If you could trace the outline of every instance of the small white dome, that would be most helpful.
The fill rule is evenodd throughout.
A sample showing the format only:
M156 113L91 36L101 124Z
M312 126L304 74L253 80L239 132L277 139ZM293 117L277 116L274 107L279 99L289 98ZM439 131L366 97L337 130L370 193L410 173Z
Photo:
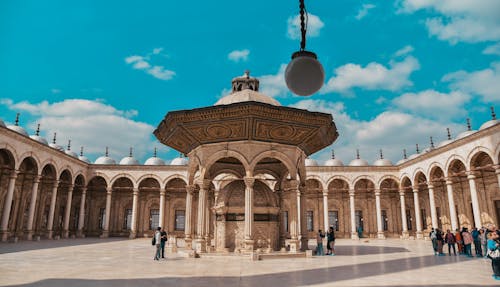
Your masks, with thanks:
M116 164L116 161L110 157L108 156L102 156L98 158L97 158L95 162L93 163L97 164L108 165L112 165Z
M367 166L369 165L367 161L363 159L357 158L359 159L356 159L352 160L349 164L349 166Z
M30 138L36 141L45 145L48 145L48 143L46 139L38 135L31 135Z
M138 160L131 156L127 156L129 157L125 157L118 163L121 165L138 165L140 164Z
M318 166L318 164L316 160L310 158L306 158L305 160L305 164L306 168L308 166Z
M447 140L440 142L438 145L438 147L441 147L449 144L453 142L453 140Z
M65 153L70 156L77 158L78 158L78 154L77 154L74 152L70 150L65 150Z
M49 146L55 149L60 151L64 151L64 148L63 147L58 145L54 143L50 143Z
M402 159L400 160L395 164L398 165L402 164L408 160L409 159Z
M2 119L0 119L0 126L2 127L6 127L6 126Z
M78 159L82 161L87 163L91 163L89 159L87 157L80 155L82 156L78 156Z
M500 123L500 121L496 119L492 119L494 120L490 120L482 124L479 130L482 130L493 126L499 123Z
M156 157L150 157L149 160L148 158L144 164L145 165L165 165L165 161L160 158Z
M171 165L180 166L184 165L188 165L189 160L187 159L189 158L182 157L178 157L174 159L173 159L170 164Z
M372 164L375 166L391 166L393 165L391 161L387 159L383 158L377 160Z
M456 139L459 139L464 138L475 133L477 131L473 130L468 130L466 131L465 131L459 134Z
M15 125L11 125L7 126L7 128L16 132L23 135L28 137L29 136L25 129L19 126Z
M418 153L414 154L413 154L408 157L408 160L410 160L418 157L419 156L421 155Z
M344 166L343 162L339 159L335 158L334 159L330 159L325 162L325 166Z
M245 89L245 90L234 92L218 100L213 106L222 105L227 105L235 103L252 101L264 103L276 106L281 106L281 104L276 100L270 97L253 90L249 89Z

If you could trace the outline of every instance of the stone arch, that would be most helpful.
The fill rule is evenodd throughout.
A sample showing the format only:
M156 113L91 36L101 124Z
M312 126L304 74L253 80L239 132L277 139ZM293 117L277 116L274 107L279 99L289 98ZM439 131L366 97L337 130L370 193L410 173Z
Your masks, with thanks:
M31 151L27 152L26 152L19 156L19 160L18 162L19 166L16 167L16 169L19 169L19 167L26 158L30 158L33 160L37 167L40 167L40 160L36 154L35 154Z
M411 188L412 186L412 182L410 178L408 178L410 177L406 175L401 179L400 183L400 187L403 188Z
M89 185L92 181L97 180L99 180L99 178L103 180L101 181L104 181L104 185L107 186L105 187L110 186L109 181L110 183L109 179L101 174L96 174L90 178L88 182Z
M398 185L399 187L400 183L400 179L393 175L385 175L381 177L378 181L376 185L377 187L378 185L379 189L383 181L385 181L387 179L391 179L395 181Z
M126 176L121 176L117 175L119 176L114 177L110 184L111 187L114 188L115 188L115 186L118 182L125 183L126 183L127 186L125 187L130 188L134 188L135 183L134 182L130 177ZM127 174L123 174L121 175L125 175ZM129 185L131 186L128 186Z
M10 150L6 148L2 148L1 150L0 148L0 166L2 167L5 165L9 167L11 169L15 169L16 165L16 159L14 153Z
M467 162L469 165L470 170L474 166L474 162L480 155L485 154L488 156L492 163L493 165L495 156L492 154L490 150L486 148L481 146L477 146L472 151L471 150L467 156Z
M116 181L117 180L121 178L126 178L130 180L132 184L132 187L135 188L138 186L136 179L130 174L126 173L122 173L115 175L110 181L110 186L113 186Z
M324 187L326 187L325 183L324 183L322 178L316 175L308 175L306 179L306 181L309 180L313 180L311 179L318 181L320 185L320 188L323 190L327 189Z
M286 154L283 153L275 150L271 150L273 151L266 151L253 158L249 165L249 170L253 172L255 168L260 161L265 158L271 158L279 160L282 164L284 164L293 179L295 179L298 172L298 171L295 165Z
M57 164L54 160L53 158L49 158L45 160L41 163L42 170L46 165L50 165L49 164L55 169L57 175L57 171L60 170Z
M60 170L59 177L62 173L62 172L66 170L72 175L74 174L72 167L68 165L66 165L64 166L59 169ZM73 175L72 178L73 180Z
M243 154L237 151L231 150L223 150L215 153L206 160L205 165L206 169L202 171L201 178L207 179L209 178L206 178L208 170L218 161L225 158L234 158L238 160L243 166L245 170L246 171L250 171L249 165L248 161Z
M424 169L420 167L418 167L418 168L414 170L412 178L414 183L419 182L417 181L417 177L419 174L423 174L427 180L427 178L428 178L426 173Z
M455 154L454 154L449 157L448 158L445 165L445 171L444 169L445 174L449 174L449 169L453 161L460 161L464 166L466 170L470 167L467 166L467 162L462 156Z
M188 182L188 179L184 176L180 174L174 174L169 176L165 179L164 179L162 183L165 188L166 188L170 181L174 180L175 179L179 179L183 181L187 186Z
M445 178L437 177L440 173L444 177L446 177L445 173L444 175L444 170L442 167L442 166L435 164L437 165L434 165L429 168L427 176L429 182L430 181L441 181Z
M405 172L400 175L400 179L399 182L402 183L404 178L407 177L410 182L412 182L411 180L412 176L406 172Z
M76 180L80 177L83 178L83 185L86 185L87 184L86 180L86 176L85 176L83 171L80 170L76 172L74 176L75 176L75 182L76 184Z
M383 177L382 177L380 181L377 184L377 185L381 192L383 192L383 190L387 188L386 185L392 185L394 186L390 186L397 190L398 189L402 186L401 185L398 178L394 176L388 175Z
M140 186L140 185L142 181L148 178L152 178L156 180L160 185L161 188L161 184L164 180L161 179L158 175L150 173L151 174L144 174L137 178L136 183L136 187ZM164 184L163 185L164 187Z
M433 162L428 166L426 174L428 178L431 178L431 175L433 171L437 168L441 169L443 172L444 175L445 169L441 163L435 162Z
M345 182L346 186L347 185L348 190L349 189L351 188L350 181L348 178L342 175L336 175L328 179L326 186L328 190L330 186L335 180L339 180Z
M375 182L374 178L368 175L361 175L357 177L352 181L352 186L354 190L357 183L362 180L367 180L373 184L375 189Z

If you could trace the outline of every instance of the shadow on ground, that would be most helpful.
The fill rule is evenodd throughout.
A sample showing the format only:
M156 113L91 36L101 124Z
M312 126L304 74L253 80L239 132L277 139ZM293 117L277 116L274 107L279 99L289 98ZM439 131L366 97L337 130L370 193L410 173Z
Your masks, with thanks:
M88 238L68 239L52 240L30 241L20 241L16 243L4 242L0 243L0 254L3 254L19 252L32 250L47 249L65 247L70 246L74 246L96 244L100 244L112 242L117 241L130 240L127 238L108 238L105 240L95 237L97 238Z

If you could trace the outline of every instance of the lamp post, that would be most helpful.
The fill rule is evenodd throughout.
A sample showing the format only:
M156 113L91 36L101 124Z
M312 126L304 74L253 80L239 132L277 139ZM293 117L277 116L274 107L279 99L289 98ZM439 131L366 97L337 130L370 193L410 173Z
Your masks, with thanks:
M325 76L323 68L321 64L317 59L316 54L310 51L305 50L306 43L307 21L307 12L304 4L304 0L300 0L300 13L301 37L300 50L292 54L292 59L285 71L285 80L288 88L295 94L301 96L310 96L319 90L323 85Z

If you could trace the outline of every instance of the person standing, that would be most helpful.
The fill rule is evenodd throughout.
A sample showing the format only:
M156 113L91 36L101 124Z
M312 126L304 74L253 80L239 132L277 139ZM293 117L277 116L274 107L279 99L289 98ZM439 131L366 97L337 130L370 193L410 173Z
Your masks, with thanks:
M480 235L479 235L482 247L483 253L483 255L486 259L488 249L487 248L487 241L486 230L484 227L480 229Z
M335 246L335 236L334 231L332 226L330 226L329 230L327 233L327 245L328 251L327 255L335 255L334 244Z
M464 247L461 233L457 227L455 234L455 237L459 254L463 254L464 250Z
M476 257L482 257L482 250L481 243L480 234L477 228L474 228L471 233L473 240L473 245L474 243Z
M445 241L448 245L449 256L451 256L451 249L453 249L455 257L457 254L456 255L455 242L455 237L453 233L448 229L445 237Z
M487 248L488 252L487 252L488 256L492 261L493 278L497 280L500 280L500 257L492 258L488 253L497 250L500 248L499 236L497 232L493 231L488 233L488 237Z
M468 231L468 229L464 227L463 229L462 236L464 244L465 253L468 257L472 257L471 244L472 246L473 239L471 235Z
M163 229L162 228L160 233L161 237L161 258L165 258L165 245L167 240L168 240L167 236L167 232Z
M442 230L436 229L436 235L437 247L437 251L439 256L444 256L443 249L443 244L444 240L443 239L443 235L441 231Z
M432 227L430 234L429 232L429 236L431 240L433 248L434 254L435 255L439 254L438 253L438 245L437 241L436 230L433 228Z
M155 239L155 247L156 247L154 260L159 260L160 256L161 248L161 231L160 233L161 227L158 227L154 235Z
M317 238L317 244L316 255L320 256L324 255L323 246L323 239L325 236L325 235L320 228L318 231Z

